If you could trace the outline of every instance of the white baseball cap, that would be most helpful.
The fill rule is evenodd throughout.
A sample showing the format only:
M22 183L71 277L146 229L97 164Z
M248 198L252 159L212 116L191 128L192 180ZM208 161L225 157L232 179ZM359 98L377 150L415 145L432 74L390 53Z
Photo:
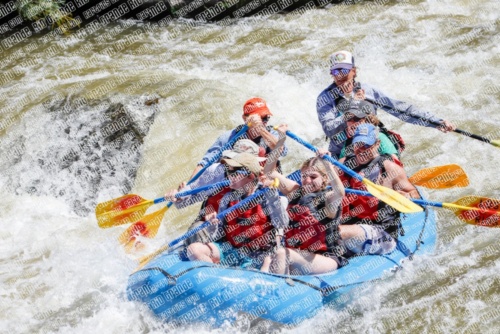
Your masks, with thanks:
M330 70L339 69L351 69L355 66L354 63L354 58L352 54L352 53L342 50L344 51L340 51L333 53L330 57L331 66Z
M249 171L257 176L259 175L262 169L260 165L257 157L251 154L246 152L238 153L233 157L231 158L222 158L221 162L233 167L245 167Z
M245 152L253 155L256 156L258 161L264 161L267 159L262 157L258 157L259 153L259 146L255 143L252 141L248 139L239 139L234 145L232 150L227 150L223 151L222 155L223 157L234 158L237 154Z

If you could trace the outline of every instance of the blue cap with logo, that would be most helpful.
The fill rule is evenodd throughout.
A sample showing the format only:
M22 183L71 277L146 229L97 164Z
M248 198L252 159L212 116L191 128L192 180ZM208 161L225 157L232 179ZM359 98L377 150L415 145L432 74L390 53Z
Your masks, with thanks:
M366 145L372 146L378 140L378 136L379 132L378 128L371 124L360 124L356 129L353 139L352 143L354 144L359 142L363 142Z

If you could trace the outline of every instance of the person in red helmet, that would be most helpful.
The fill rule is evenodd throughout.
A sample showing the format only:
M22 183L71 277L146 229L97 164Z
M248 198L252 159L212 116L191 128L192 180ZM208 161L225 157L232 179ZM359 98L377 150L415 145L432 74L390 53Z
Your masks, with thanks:
M242 119L249 127L245 135L241 136L238 141L242 139L250 139L260 147L259 157L266 157L269 152L274 148L279 138L279 133L267 124L273 115L269 109L265 100L257 96L246 101L243 107L243 112ZM228 131L223 134L212 144L196 167L191 176L192 177L208 163L212 157L216 155L243 127L243 124L232 130ZM284 147L281 156L285 156L288 148Z

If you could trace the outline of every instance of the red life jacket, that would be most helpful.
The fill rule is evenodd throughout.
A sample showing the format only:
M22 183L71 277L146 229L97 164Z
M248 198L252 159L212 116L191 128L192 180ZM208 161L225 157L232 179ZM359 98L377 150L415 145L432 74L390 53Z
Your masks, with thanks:
M271 219L266 213L262 204L257 204L257 205L242 212L239 210L233 211L233 214L228 214L225 218L224 230L226 239L233 247L238 248L246 246L250 251L268 249L274 240L274 236L271 232L275 229L271 223ZM236 205L240 200L235 200L230 202L228 207Z
M386 232L391 233L397 230L399 222L399 212L390 206L379 200L375 197L354 195L346 193L346 198L343 202L342 213L342 220L341 224L374 224L383 226ZM387 159L392 160L389 155L382 155L367 164L351 168L358 173L363 173L364 177L375 183L381 174L386 172L383 163ZM344 173L341 173L340 178L343 183L344 187L359 190L367 191L366 187L362 181L355 179Z
M208 197L202 204L197 220L205 220L205 216L210 213L213 212L218 212L220 204L220 202L223 196L231 190L232 189L228 187L224 187L217 193L213 195Z
M285 243L286 247L307 250L314 253L319 253L331 251L335 248L335 242L338 238L338 234L337 230L338 220L329 218L326 214L325 195L328 191L315 192L303 196L299 196L291 201L288 206L287 211L290 218L290 222L288 227L285 231Z

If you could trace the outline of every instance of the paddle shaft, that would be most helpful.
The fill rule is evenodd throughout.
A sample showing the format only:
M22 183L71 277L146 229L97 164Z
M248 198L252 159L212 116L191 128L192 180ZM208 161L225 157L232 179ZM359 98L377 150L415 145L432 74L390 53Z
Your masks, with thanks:
M266 193L271 188L265 188L258 191L239 202L235 205L223 211L216 216L217 219L222 220L225 216L229 214L250 202L254 200L259 196ZM188 231L183 235L172 241L168 244L169 249L174 245L192 236L210 225L210 221L205 221L204 223L193 229Z
M420 116L417 116L399 109L394 109L387 105L379 103L378 101L373 100L366 98L365 99L366 101L371 103L379 107L384 107L390 109L395 110L400 113L420 120L437 126L442 126L443 124L439 122L433 121L430 120ZM457 129L453 130L453 131L462 135L467 136L480 141L496 146L491 140L485 137L470 133L470 132L463 130L457 128Z
M458 129L452 130L455 132L472 138L475 139L494 145L491 140L485 137L470 133L470 132L462 130L457 128Z
M458 205L453 203L449 203L437 202L424 200L414 199L410 199L415 203L424 206L429 206L445 208L454 208L464 210L471 210L494 214L498 214L498 212L490 210L478 208L479 207L469 207ZM373 197L369 192L358 190L346 188L345 190L347 194L348 193L354 194L362 196L368 196Z
M229 180L225 180L220 182L196 188L184 191L176 194L175 197L178 198L195 194L202 192L206 190L211 190L221 188L219 189L226 187L230 185L230 181ZM165 197L161 197L156 199L152 202L155 204L160 203L166 201ZM172 206L170 201L169 203L170 205L167 204L168 207Z
M190 184L199 178L207 168L215 162L219 160L222 155L223 151L231 148L234 143L244 134L245 134L249 127L245 124L241 130L222 147L217 154L215 154L201 170L191 178L191 180L186 184Z
M326 160L333 164L352 177L357 179L358 180L362 181L363 179L362 177L353 171L337 161L330 156L329 155L325 155L321 158L327 159ZM298 142L307 148L316 153L318 149L293 133L289 131L286 131L286 134L291 138Z
M232 147L232 146L242 135L246 133L248 126L244 125L242 129L231 139L222 147L218 153L211 158L205 166L188 181L187 185L189 185L198 179L202 175L205 170L211 166L214 162L219 160L222 155L222 152ZM196 193L187 193L188 191L181 193L177 194L176 197L180 197ZM154 200L154 204L160 203L166 200L163 198L159 198ZM167 203L167 207L170 208L173 202ZM202 191L207 189L203 189Z

